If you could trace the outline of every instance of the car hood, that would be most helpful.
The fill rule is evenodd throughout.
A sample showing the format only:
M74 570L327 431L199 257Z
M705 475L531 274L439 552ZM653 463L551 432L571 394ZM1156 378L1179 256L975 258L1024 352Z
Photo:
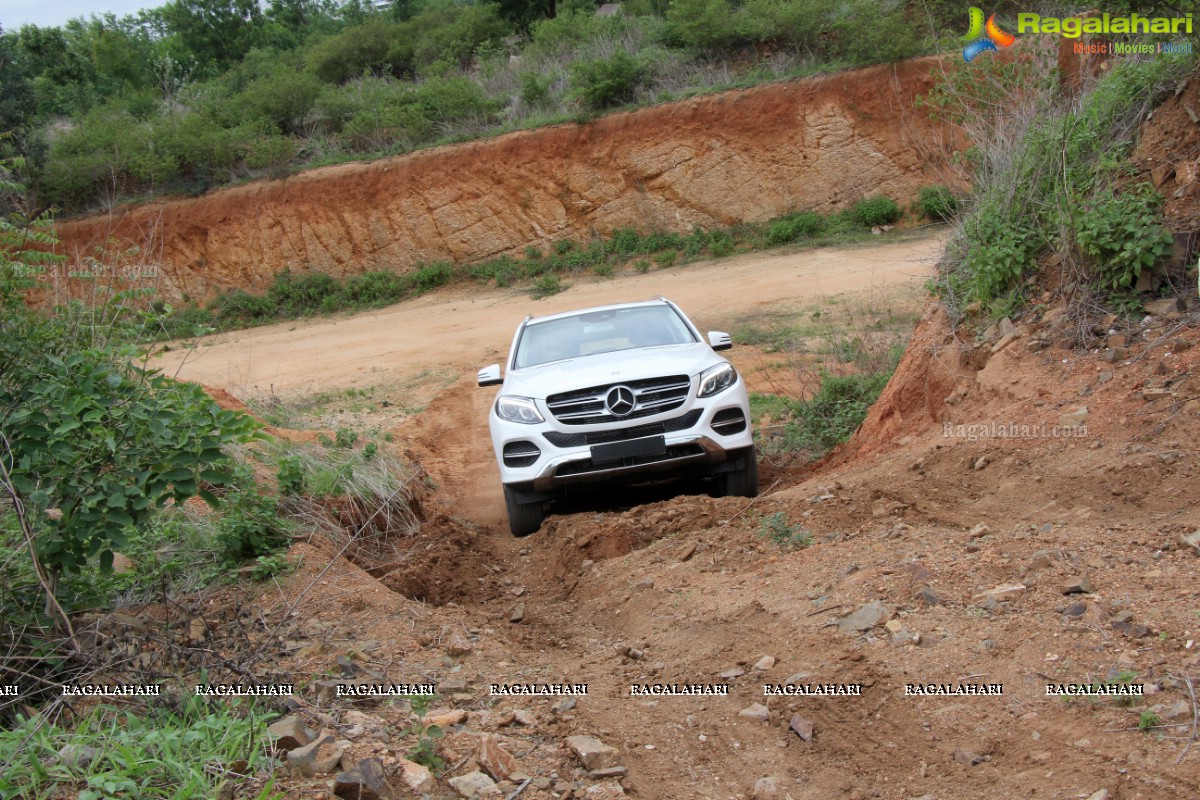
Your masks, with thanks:
M693 344L661 346L624 350L576 358L510 371L504 380L503 393L543 399L549 395L596 386L674 375L695 375L712 366L725 361L705 344L698 342Z

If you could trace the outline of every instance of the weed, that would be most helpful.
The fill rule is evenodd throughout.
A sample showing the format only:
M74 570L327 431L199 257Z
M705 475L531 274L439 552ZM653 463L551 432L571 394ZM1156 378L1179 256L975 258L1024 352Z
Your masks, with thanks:
M556 294L562 291L566 288L560 281L557 275L550 274L546 274L535 281L530 296L534 299L539 299Z
M649 260L643 259L634 260L633 266L636 271L643 274L649 271L651 264Z
M353 447L358 439L358 434L350 428L340 427L335 432L334 446L343 449L348 449Z
M1148 710L1140 712L1137 724L1137 728L1144 733L1148 733L1161 724L1161 719L1157 713Z
M760 520L759 533L780 547L786 550L793 550L802 549L811 545L813 540L811 532L800 524L790 524L785 512L779 511Z
M277 472L277 481L279 488L283 493L291 495L298 495L303 493L305 488L304 475L300 459L294 455L288 454L280 457Z
M437 741L445 734L439 725L426 725L425 718L430 702L434 699L434 695L422 695L411 698L410 703L415 719L412 725L401 732L401 737L416 736L416 744L409 754L411 760L426 767L436 774L445 768L445 764L437 751Z
M250 571L250 577L256 581L262 581L275 576L286 574L293 569L293 565L282 555L277 554L268 556L259 556Z
M654 262L661 268L666 268L671 266L675 263L678 253L674 250L665 250L655 254L653 257Z

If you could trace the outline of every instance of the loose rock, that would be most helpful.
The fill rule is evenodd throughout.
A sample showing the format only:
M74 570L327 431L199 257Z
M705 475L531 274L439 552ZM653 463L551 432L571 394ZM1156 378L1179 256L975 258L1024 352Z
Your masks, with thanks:
M754 671L769 671L775 664L775 658L769 655L763 655L753 666Z
M813 723L809 720L797 714L793 715L789 724L789 728L805 741L811 741L813 734Z
M765 705L758 703L754 703L740 711L737 715L741 718L759 722L766 722L769 718L770 714L769 710Z
M450 778L448 782L460 796L469 800L482 797L500 796L501 792L491 778L481 772L474 771L458 777Z
M287 756L289 765L303 776L308 777L334 772L349 743L337 742L332 732L323 732L319 737L308 744L290 751Z
M515 606L510 613L509 620L512 623L519 623L523 621L525 617L525 605L521 603Z
M770 776L758 778L755 784L752 793L753 800L771 800L780 797L780 793L777 778Z
M968 766L975 766L985 761L984 757L963 748L956 748L954 755L954 760L959 763Z
M394 791L386 779L381 761L376 758L369 758L361 761L352 768L338 775L334 782L333 793L336 797L346 800L392 800L395 796Z
M434 778L430 770L422 765L403 758L399 760L400 776L405 785L417 793L427 793L432 791L434 786Z
M842 632L851 633L866 631L892 616L892 610L880 601L874 601L863 606L851 614L839 621L838 626Z
M310 743L313 737L301 719L295 715L288 715L274 723L267 728L267 733L274 741L276 749L285 752L289 752Z
M1065 595L1078 594L1085 594L1093 592L1089 577L1085 575L1066 580L1062 586L1061 592Z
M507 780L512 773L516 771L517 766L515 758L501 747L496 736L492 734L484 734L480 737L480 741L476 760L482 769L498 781Z
M619 751L613 747L592 736L580 735L566 738L566 743L587 770L596 770L618 765L619 759Z
M994 602L1002 602L1014 600L1024 594L1027 589L1026 585L1018 583L1016 584L1010 584L1000 585L977 594L973 596L973 602L977 603L981 603L990 598Z

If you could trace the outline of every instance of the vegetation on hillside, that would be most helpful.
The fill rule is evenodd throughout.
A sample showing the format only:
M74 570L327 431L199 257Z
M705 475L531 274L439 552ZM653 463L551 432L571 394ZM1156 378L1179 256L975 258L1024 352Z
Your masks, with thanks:
M1146 115L1198 65L1195 54L1162 54L1140 58L1116 58L1079 93L1062 89L1052 65L1056 53L1032 50L1025 60L958 65L926 100L943 117L964 127L973 144L966 156L973 187L933 287L956 317L978 308L994 318L1016 313L1045 289L1048 268L1056 271L1052 284L1061 287L1084 330L1090 316L1109 311L1120 313L1140 309L1139 278L1162 265L1172 252L1172 234L1164 227L1161 209L1164 198L1129 158ZM922 203L936 202L930 194Z
M624 105L656 102L694 92L851 65L890 61L933 49L938 37L953 41L962 25L962 7L947 0L880 3L856 0L833 4L807 0L627 0L616 15L598 17L593 0L547 1L409 0L377 5L356 0L273 0L264 8L252 0L175 0L130 17L94 16L57 27L26 26L0 34L0 131L15 134L7 147L26 158L25 179L33 206L80 213L159 193L194 194L229 183L329 163L405 152L418 147L591 115Z

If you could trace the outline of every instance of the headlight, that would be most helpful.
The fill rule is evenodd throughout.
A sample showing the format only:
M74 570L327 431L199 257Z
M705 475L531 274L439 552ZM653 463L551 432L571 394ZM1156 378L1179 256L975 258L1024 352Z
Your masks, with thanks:
M737 381L737 372L730 363L726 362L711 368L701 374L698 396L702 398L714 395L732 386Z
M508 421L526 424L532 424L544 422L543 417L532 400L528 398L512 396L502 396L496 402L496 412L499 417Z

